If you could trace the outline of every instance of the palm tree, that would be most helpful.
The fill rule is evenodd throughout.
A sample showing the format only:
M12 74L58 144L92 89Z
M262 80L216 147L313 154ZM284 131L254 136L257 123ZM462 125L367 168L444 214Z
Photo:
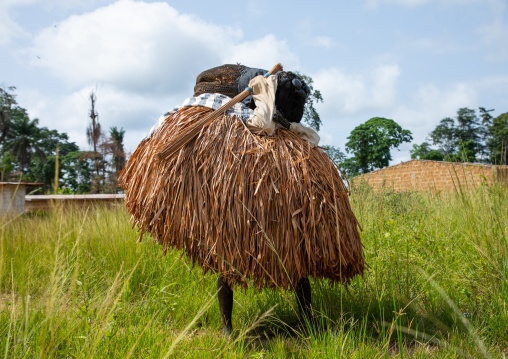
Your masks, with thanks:
M2 88L0 88L0 145L5 140L9 132L11 125L12 120L11 119L11 111L14 109L18 109L17 103L15 99L15 95L8 92ZM14 91L16 87L8 87L7 91Z
M12 125L10 133L4 145L4 151L10 151L19 162L21 171L25 172L28 168L35 152L43 161L46 157L45 154L39 144L41 133L40 129L38 126L39 120L37 119L30 120L27 114L23 111L22 115L12 119Z
M125 165L126 159L126 155L124 149L123 142L125 131L123 128L119 129L115 126L110 128L110 136L112 152L113 157L112 161L112 165L115 170L115 172L119 172Z

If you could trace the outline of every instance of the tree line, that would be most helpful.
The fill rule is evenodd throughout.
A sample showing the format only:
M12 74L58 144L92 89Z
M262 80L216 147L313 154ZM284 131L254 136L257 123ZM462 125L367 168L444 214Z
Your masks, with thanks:
M426 141L420 144L414 144L410 152L412 159L418 159L455 162L474 162L488 164L508 165L508 113L504 113L494 118L490 113L495 110L487 110L480 106L478 114L474 109L464 108L458 108L456 118L447 117L441 120L434 130L429 133ZM355 128L351 133L345 147L346 152L352 156L348 156L338 148L327 146L326 150L329 156L351 177L387 167L392 159L390 150L398 148L401 143L412 141L412 133L408 130L404 129L393 120L379 117L375 117Z
M19 180L44 183L43 192L59 191L63 193L114 193L118 191L116 173L122 169L126 162L123 140L125 132L123 128L111 127L107 134L102 130L96 108L96 95L93 90L90 94L89 124L86 133L92 151L81 151L75 142L70 142L67 134L39 126L39 119L30 119L26 110L17 104L13 86L6 89L0 89L0 180ZM508 165L508 112L494 118L491 114L492 110L480 107L478 112L468 108L459 108L455 118L446 117L429 133L426 141L420 144L414 144L410 152L412 159L460 162L473 162ZM352 130L345 146L346 154L337 147L323 146L326 152L348 176L354 176L387 167L392 159L391 152L403 143L413 141L412 133L391 119L375 116ZM304 111L303 122L318 131L323 123L313 104L324 101L320 91L313 88L313 78L300 74L311 89ZM54 182L57 167L58 171L58 183Z
M83 152L75 142L70 142L67 133L40 127L38 118L30 119L26 110L16 102L15 87L9 87L5 89L0 88L0 181L19 181L44 183L37 193L114 193L118 191L116 173L123 168L126 158L123 142L125 132L123 128L111 127L107 134L100 128L99 117L95 108L96 96L93 90L90 96L90 123L87 129L87 139L93 150Z
M502 114L495 118L490 113L493 109L487 110L483 107L479 107L479 112L468 108L461 108L457 110L457 114L455 118L448 117L441 120L434 130L429 133L427 141L420 144L414 144L410 152L412 159L424 159L441 161L464 162L474 162L504 165L508 164L507 158L508 146L508 113Z

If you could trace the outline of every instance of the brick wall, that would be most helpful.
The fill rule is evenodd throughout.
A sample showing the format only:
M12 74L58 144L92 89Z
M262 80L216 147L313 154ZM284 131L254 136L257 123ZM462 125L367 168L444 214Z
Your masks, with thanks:
M400 164L385 168L359 176L353 179L353 183L357 185L362 182L366 182L375 189L383 187L388 188L392 188L397 191L409 191L413 190L422 191L428 190L435 191L451 191L459 184L464 188L470 188L481 184L492 185L496 180L508 186L508 166L485 165L470 163L457 163L422 160L412 160Z

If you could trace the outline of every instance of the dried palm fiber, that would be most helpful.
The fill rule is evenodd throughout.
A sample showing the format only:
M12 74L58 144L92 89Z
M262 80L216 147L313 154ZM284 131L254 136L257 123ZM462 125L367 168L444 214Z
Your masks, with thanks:
M222 273L229 285L293 289L301 277L328 278L334 282L347 282L355 275L364 273L364 256L357 221L350 207L347 191L335 166L320 148L311 149L307 142L288 130L280 129L271 137L262 137L252 134L237 117L223 116L217 119L198 136L165 161L160 161L156 154L171 141L177 139L182 128L212 111L201 107L188 107L170 115L151 137L141 142L120 174L120 184L126 193L125 202L134 222L166 249L170 247L181 249L206 272L212 270Z

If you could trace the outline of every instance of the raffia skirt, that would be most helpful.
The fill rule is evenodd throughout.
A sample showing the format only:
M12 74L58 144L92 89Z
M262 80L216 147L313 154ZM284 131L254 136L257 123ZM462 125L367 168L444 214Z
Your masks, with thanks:
M333 282L347 282L356 275L363 274L365 263L358 222L350 206L347 190L336 167L322 149L310 147L306 141L286 129L279 129L273 136L263 137L252 134L241 121L234 117L224 116L217 119L194 139L170 158L159 160L157 154L169 143L177 138L182 129L211 110L200 107L188 107L170 115L151 137L141 142L120 174L120 185L125 191L125 203L133 222L166 250L170 247L183 250L193 262L199 264L205 273L210 270L220 272L230 285L293 289L301 277L328 278Z

